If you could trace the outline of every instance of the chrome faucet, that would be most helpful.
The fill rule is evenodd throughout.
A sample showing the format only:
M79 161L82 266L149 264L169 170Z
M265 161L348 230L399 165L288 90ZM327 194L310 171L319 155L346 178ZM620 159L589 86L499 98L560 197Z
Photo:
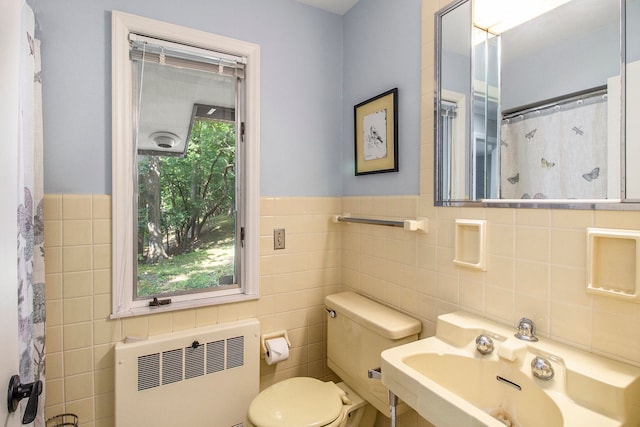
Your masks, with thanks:
M494 344L492 339L488 336L481 334L475 339L476 347L477 351L483 355L490 354L494 349Z
M517 329L517 333L515 335L516 338L527 341L534 342L538 341L538 339L535 335L535 325L533 321L527 318L521 318L518 323Z
M545 381L551 380L554 376L554 371L552 367L550 362L546 359L537 355L531 362L531 367L532 373L535 377Z

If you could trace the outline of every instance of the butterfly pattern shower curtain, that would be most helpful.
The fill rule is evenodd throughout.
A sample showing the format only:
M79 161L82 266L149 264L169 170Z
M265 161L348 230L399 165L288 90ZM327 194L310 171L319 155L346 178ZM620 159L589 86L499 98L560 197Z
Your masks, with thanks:
M34 38L34 16L32 10L23 2L22 7L19 111L18 170L18 193L19 197L17 217L18 273L18 302L19 348L20 354L19 373L22 383L28 383L38 380L44 381L45 341L44 325L45 319L44 278L44 261L43 180L41 91L39 41ZM44 426L44 388L39 400L38 414L34 426ZM22 404L24 412L25 399Z
M546 199L607 199L607 103L604 97L586 102L575 102L571 105L557 106L510 119L503 120L500 139L501 173L501 198L510 199L527 199L531 198Z

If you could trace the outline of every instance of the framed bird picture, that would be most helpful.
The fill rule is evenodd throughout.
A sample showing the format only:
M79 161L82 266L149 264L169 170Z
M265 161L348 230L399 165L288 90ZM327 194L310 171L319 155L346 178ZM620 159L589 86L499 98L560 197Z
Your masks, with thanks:
M363 175L398 171L398 131L397 126L398 110L397 106L398 98L398 89L394 88L354 106L355 152L355 175Z

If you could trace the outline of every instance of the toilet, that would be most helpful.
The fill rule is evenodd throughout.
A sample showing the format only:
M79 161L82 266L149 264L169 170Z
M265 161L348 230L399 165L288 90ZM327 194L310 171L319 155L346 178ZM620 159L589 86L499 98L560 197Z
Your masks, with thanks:
M389 417L388 391L378 379L368 378L368 370L380 367L380 354L383 350L417 340L422 324L417 320L351 291L325 296L325 303L328 314L327 327L327 366L343 380L338 384L307 377L295 377L274 384L262 391L250 404L248 412L249 427L370 427L374 426L377 410Z

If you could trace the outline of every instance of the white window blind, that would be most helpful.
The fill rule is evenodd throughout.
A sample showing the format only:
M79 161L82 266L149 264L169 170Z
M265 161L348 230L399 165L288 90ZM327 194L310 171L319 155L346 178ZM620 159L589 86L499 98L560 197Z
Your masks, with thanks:
M238 56L158 39L130 33L129 38L131 60L147 61L211 72L243 78L245 71L246 58Z

